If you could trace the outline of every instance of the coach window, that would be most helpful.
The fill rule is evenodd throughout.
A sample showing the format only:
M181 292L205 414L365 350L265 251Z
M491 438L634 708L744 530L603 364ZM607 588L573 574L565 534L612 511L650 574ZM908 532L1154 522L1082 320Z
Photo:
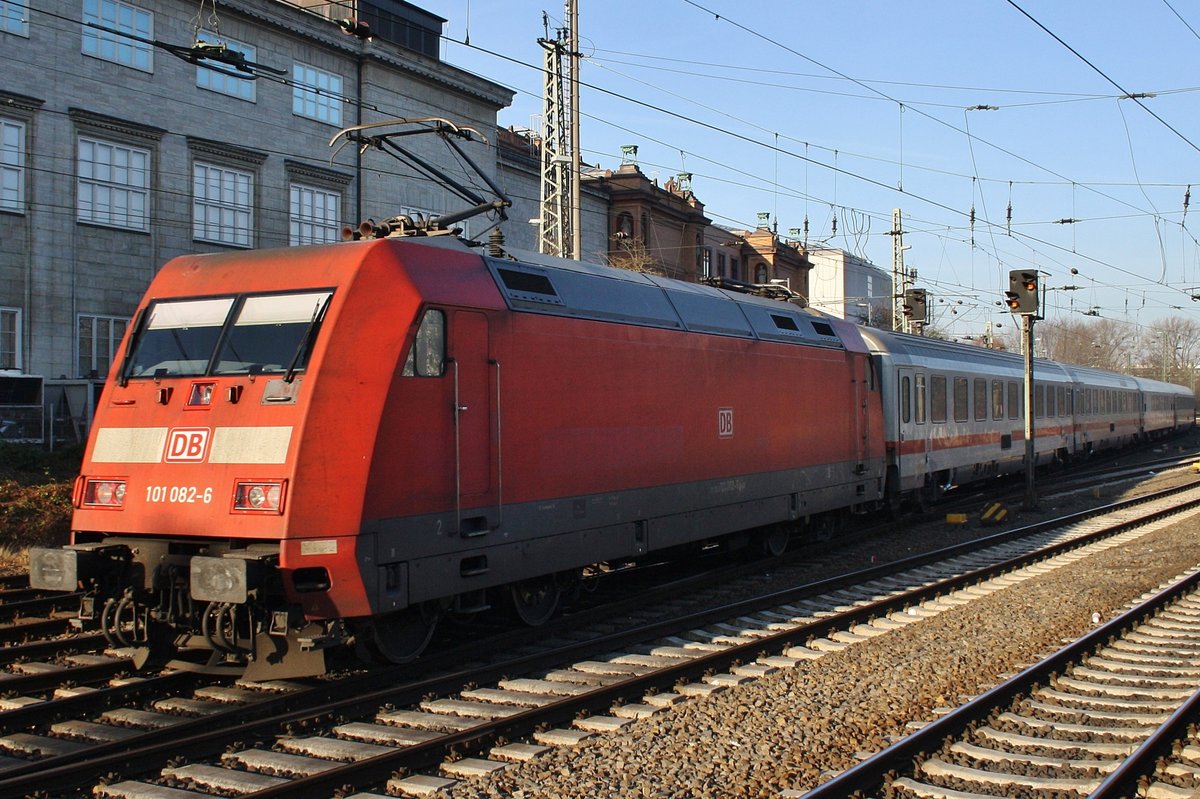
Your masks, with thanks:
M1066 401L1066 394L1065 387L1060 386L1056 388L1057 402L1057 410L1059 416L1066 416L1068 412Z
M403 376L438 377L444 375L445 363L445 317L443 311L431 309L425 312L416 334L414 344L407 357L403 370Z
M1020 388L1019 384L1011 380L1007 383L1008 419L1017 419L1020 414L1021 403L1020 396Z
M975 421L987 421L988 406L987 379L975 379L973 389L974 393L973 400Z
M946 420L947 398L946 383L946 376L931 376L931 404L930 417L932 422L937 423L944 423Z
M1004 415L1004 385L1002 381L997 380L993 380L991 384L992 410L992 420L1002 420Z
M1035 386L1035 418L1042 418L1045 414L1045 386L1040 384Z
M917 374L915 377L914 389L914 399L915 419L917 424L924 424L926 421L926 410L927 406L926 397L926 374Z
M900 382L900 396L901 414L903 423L908 424L911 420L911 380L909 376L902 376Z
M953 386L954 418L956 422L968 421L968 380L964 377L955 377Z
M1052 417L1056 416L1055 401L1055 390L1053 386L1049 386L1046 390L1046 404L1045 415L1052 418Z

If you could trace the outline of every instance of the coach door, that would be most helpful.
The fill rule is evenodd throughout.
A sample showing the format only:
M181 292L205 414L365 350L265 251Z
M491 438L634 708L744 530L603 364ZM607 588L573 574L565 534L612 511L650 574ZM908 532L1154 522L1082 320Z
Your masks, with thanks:
M455 446L456 513L460 532L463 536L482 535L500 523L499 491L493 478L493 449L499 445L499 431L495 423L499 410L492 401L498 395L499 365L491 359L488 320L482 313L456 310L451 321L449 372L454 385L455 400L453 405Z
M896 458L900 486L906 490L923 485L929 446L929 428L927 422L927 374L908 368L899 368L897 378L897 435L896 439L897 453Z

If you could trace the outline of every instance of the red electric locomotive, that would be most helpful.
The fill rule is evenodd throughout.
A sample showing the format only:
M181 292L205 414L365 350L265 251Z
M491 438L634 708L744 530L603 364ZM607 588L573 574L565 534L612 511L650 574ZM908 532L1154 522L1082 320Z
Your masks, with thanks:
M72 545L32 552L30 581L39 588L86 590L83 612L120 644L143 645L165 631L177 648L209 648L223 660L247 660L255 677L320 673L328 646L354 640L397 662L419 653L442 611L479 611L503 595L530 624L554 612L563 588L585 567L758 527L766 547L780 549L791 523L880 499L883 491L882 408L867 349L855 327L778 300L558 259L490 257L448 237L382 239L269 251L179 257L164 266L151 285L120 350L98 409L76 490Z
M750 531L767 552L779 553L799 526L832 524L845 513L1014 469L1018 417L1013 360L967 348L871 332L761 293L781 288L700 285L561 259L470 246L439 228L479 212L502 212L507 201L482 171L498 198L489 202L464 186L448 186L475 207L422 227L403 217L360 227L361 240L329 245L178 257L161 269L136 312L98 406L74 497L73 540L67 548L31 550L30 581L35 588L84 592L79 616L119 645L210 652L208 665L243 664L250 679L320 674L329 648L346 643L393 663L417 656L444 612L475 613L503 600L528 624L543 623L585 568ZM1053 383L1041 388L1038 449L1077 451L1114 443L1073 417L1090 413L1114 436L1124 436L1108 374L1075 375L1053 364ZM1125 403L1145 434L1192 426L1195 397L1180 387L1147 384ZM473 135L441 119L375 123L339 133L360 146L399 151L419 170L425 162L378 128L409 121L439 135L470 164L453 140Z

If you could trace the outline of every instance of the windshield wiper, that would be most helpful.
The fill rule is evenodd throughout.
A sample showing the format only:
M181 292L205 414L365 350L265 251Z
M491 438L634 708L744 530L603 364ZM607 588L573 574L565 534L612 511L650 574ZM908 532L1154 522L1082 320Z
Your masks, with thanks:
M290 362L283 382L293 383L297 369L302 357L311 349L319 321L323 319L324 314L328 307L332 297L332 292L316 307L308 325Z

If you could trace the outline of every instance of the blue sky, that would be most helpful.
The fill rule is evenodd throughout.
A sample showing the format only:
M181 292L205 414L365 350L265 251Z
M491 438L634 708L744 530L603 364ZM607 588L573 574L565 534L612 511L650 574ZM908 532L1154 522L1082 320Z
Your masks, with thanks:
M1048 287L1080 286L1049 292L1046 317L1079 320L1086 311L1128 322L1134 335L1159 316L1198 316L1200 288L1200 84L1192 68L1200 56L1200 3L1189 0L960 0L956 2L767 2L763 0L580 0L582 144L585 161L613 169L621 162L621 145L637 143L642 171L663 181L678 172L692 172L694 191L715 223L753 228L759 211L770 212L783 235L809 221L809 242L841 247L891 269L891 209L904 213L906 263L936 298L933 323L955 335L980 334L989 320L1011 331L1013 319L996 307L1010 269L1038 266ZM418 4L446 18L443 58L518 91L514 104L499 115L504 126L536 126L541 107L542 10L560 25L563 4L514 0L426 0ZM1197 205L1184 215L1185 192L1194 179ZM1154 93L1140 101L1117 98L1122 94Z

